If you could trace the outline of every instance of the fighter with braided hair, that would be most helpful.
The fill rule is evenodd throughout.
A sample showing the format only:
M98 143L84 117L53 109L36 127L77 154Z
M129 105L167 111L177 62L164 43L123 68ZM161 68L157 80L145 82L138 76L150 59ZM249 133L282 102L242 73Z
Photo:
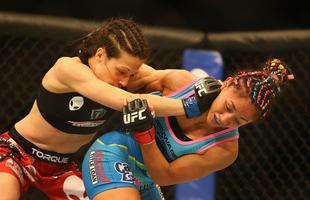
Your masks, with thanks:
M173 115L185 115L192 117L199 115L203 112L199 98L204 98L203 95L198 95L193 98L180 100L149 94L132 94L138 90L143 91L138 85L130 83L132 78L136 76L135 82L139 83L139 79L144 77L138 74L149 72L154 72L160 77L169 72L157 71L144 64L149 54L149 48L139 25L131 19L117 18L106 20L101 26L80 39L75 57L60 57L44 76L41 82L37 96L29 113L15 124L10 130L0 135L0 200L19 199L22 193L32 186L44 192L52 200L81 199L86 198L80 172L74 159L78 150L94 138L98 132L102 134L123 124L121 118L124 99L145 97L153 106L158 116Z
M186 71L176 71L167 75L163 80L159 81L151 77L145 77L145 87L152 90L156 89L162 91L162 95L175 99L194 96L193 89L198 94L203 92L212 94L204 99L206 109L202 115L192 118L184 116L157 117L153 120L151 102L149 106L146 100L136 99L127 103L124 107L123 112L125 128L130 134L114 131L104 135L97 139L88 151L83 162L82 173L87 193L92 200L118 200L125 199L130 200L147 199L158 200L162 198L156 185L170 185L185 182L204 177L213 172L226 168L234 162L238 155L238 127L245 125L266 116L275 100L283 84L294 77L290 69L278 59L271 59L266 62L263 70L247 72L240 72L233 76L228 78L219 87L217 82L208 78L197 80L194 75Z
M250 95L252 99L254 104L259 108L261 112L261 116L265 117L270 108L271 104L273 100L276 96L279 91L280 93L280 85L284 82L288 80L295 79L288 67L284 67L284 64L278 59L274 59L272 60L268 60L265 64L263 71L243 72L238 72L238 73L234 80L234 84L237 86L239 81L246 81L246 86L252 89Z

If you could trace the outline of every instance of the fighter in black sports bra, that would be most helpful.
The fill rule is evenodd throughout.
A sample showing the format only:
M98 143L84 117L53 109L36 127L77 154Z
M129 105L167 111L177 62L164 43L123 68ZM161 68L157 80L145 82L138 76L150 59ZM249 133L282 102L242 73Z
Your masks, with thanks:
M64 132L75 134L91 134L96 132L105 126L109 123L115 125L117 121L120 122L121 113L120 112L107 107L93 101L86 97L74 92L68 93L53 93L44 88L43 85L41 85L37 99L37 104L40 112L44 119L54 127Z

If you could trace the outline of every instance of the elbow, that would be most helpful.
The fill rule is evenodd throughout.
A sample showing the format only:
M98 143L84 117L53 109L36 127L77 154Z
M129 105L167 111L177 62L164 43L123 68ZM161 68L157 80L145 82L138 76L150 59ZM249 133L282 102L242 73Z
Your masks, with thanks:
M172 182L167 180L154 180L154 182L160 186L168 186L176 184Z
M170 186L175 184L162 183L157 184L160 186Z
M167 186L171 185L176 184L173 180L173 175L167 172L168 173L164 173L159 175L160 174L154 175L156 174L151 174L151 177L154 182L160 186Z
M161 177L157 176L152 176L152 180L157 184L160 186L165 186L169 185L169 183L166 177L164 176Z
M228 167L233 164L236 160L238 156L238 153L237 152L233 152L231 155L226 161L223 165L220 170L224 169Z
M238 156L238 151L233 151L232 154L229 165L233 164L236 160Z

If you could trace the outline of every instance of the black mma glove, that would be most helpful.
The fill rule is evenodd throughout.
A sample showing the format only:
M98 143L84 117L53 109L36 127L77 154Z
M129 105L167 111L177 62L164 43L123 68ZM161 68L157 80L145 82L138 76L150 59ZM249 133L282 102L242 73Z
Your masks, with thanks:
M195 83L195 94L191 96L184 99L182 99L183 105L187 118L191 118L200 115L207 110L208 110L214 100L218 95L220 93L221 83L221 82L212 77L206 77L199 80Z
M127 133L128 132L132 132L137 143L142 144L148 144L154 142L155 138L155 130L153 124L153 116L148 106L147 100L135 99L123 107L123 117L124 127Z

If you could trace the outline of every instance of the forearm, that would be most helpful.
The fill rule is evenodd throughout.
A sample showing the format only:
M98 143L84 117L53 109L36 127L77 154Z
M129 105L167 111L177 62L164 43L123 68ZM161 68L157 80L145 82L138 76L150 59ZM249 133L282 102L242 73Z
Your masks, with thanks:
M130 99L138 99L136 98L146 99L153 107L155 111L155 115L158 117L167 116L176 116L185 115L184 106L183 108L182 100L178 99L174 99L150 94L135 94L129 93L125 91L117 90L119 92L114 95L114 93L116 93L116 90L112 92L111 91L110 95L113 95L117 98L111 98L103 97L105 101L104 103L110 107L117 110L121 110L124 104L124 101Z
M171 183L172 178L169 169L170 171L170 164L163 155L158 148L156 142L153 142L153 143L145 145L141 145L141 148L145 165L146 165L148 172L151 176L155 183L159 184L160 185L170 185L174 183L172 181Z
M182 100L178 99L174 99L150 94L134 94L112 86L103 82L99 81L93 82L94 83L89 83L85 86L79 88L83 88L78 91L78 92L92 99L97 102L114 109L121 111L123 107L125 100L137 99L138 98L146 99L154 108L156 116L173 116L186 115L183 107ZM101 90L103 92L97 92ZM101 89L104 88L104 90Z
M135 140L140 146L143 156L144 161L149 172L156 183L161 184L168 182L165 178L172 178L169 175L170 165L160 151L155 141L155 133L154 120L149 106L147 100L136 99L127 103L124 107L123 113L124 125L125 130L132 133ZM141 117L137 117L135 119L132 117L138 115L135 113L141 113L142 111ZM155 163L153 158L157 158Z
M185 115L185 113L183 105L181 100L179 99L175 99L164 97L148 94L144 94L140 96L142 97L140 98L146 99L154 108L156 116L160 117L163 116L174 116Z

